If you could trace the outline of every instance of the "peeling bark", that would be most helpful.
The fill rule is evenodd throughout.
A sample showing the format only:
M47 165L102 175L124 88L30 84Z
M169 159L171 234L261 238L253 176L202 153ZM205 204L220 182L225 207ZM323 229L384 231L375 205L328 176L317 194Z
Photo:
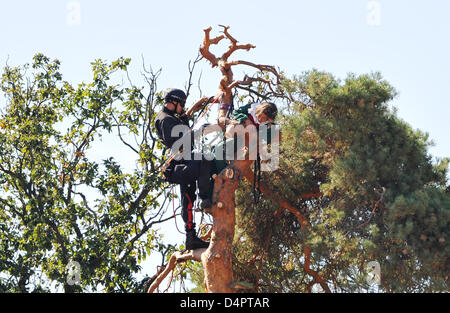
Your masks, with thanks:
M233 292L232 283L233 283L232 260L232 245L234 237L235 225L235 191L238 186L241 177L241 173L247 168L249 168L253 161L249 160L237 161L225 169L216 177L213 198L213 205L211 213L214 220L209 248L202 254L202 261L205 272L205 284L208 292L221 293L228 293Z

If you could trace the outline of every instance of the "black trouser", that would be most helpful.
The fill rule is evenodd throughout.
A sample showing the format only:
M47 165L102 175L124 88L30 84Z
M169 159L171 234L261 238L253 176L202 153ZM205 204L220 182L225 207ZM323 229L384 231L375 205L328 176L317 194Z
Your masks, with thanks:
M199 195L202 200L207 199L211 199L213 188L213 180L211 177L211 173L213 162L203 158L202 160L188 160L172 161L169 167L169 171L166 175L169 182L179 184L180 186L182 209L181 215L186 225L186 231L193 229L194 225L193 214L193 205L196 199L196 182L198 182L199 191Z

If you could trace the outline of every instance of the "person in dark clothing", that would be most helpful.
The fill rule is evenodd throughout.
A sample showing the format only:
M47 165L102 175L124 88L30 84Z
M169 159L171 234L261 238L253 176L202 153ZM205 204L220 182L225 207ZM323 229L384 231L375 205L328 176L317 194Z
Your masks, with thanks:
M211 171L212 161L207 160L202 154L200 160L194 158L192 154L184 154L182 159L174 158L164 170L164 175L167 181L171 183L179 184L180 188L182 207L182 218L185 223L186 237L186 250L191 250L209 247L209 242L204 241L197 237L193 217L193 205L196 199L196 183L198 183L199 195L201 200L200 209L206 209L212 206L211 196L212 198L213 181L211 177ZM197 101L186 113L184 110L186 99L186 95L181 89L170 89L166 92L165 99L165 104L162 110L156 117L155 126L158 135L163 144L172 149L172 153L182 152L177 147L180 140L188 139L191 146L191 152L193 145L193 136L191 137L192 132L186 131L189 126L189 121L192 114L199 110L207 103L208 97L204 97ZM179 126L185 126L185 132L179 132ZM187 138L183 136L189 136L192 138Z

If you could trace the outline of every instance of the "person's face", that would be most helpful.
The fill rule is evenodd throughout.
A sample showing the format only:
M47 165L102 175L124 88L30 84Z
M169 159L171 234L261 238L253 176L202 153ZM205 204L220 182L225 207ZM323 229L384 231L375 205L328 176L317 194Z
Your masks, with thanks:
M177 107L176 111L179 115L180 114L184 111L184 107L180 104L178 104Z
M258 108L255 113L256 118L258 119L258 123L263 123L267 122L269 123L273 122L264 112L263 114L263 110Z
M183 112L184 108L182 105L176 102L171 102L171 104L173 108L177 114L181 114Z

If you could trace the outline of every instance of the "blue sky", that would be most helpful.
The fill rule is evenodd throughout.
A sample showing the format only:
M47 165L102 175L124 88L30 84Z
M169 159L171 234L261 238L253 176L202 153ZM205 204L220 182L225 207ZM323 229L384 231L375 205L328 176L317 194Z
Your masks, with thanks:
M358 74L379 71L398 90L399 95L392 103L398 110L398 115L412 126L428 133L436 145L429 150L434 157L450 157L450 101L447 95L450 87L450 42L448 38L450 29L450 2L443 0L418 1L410 0L341 0L321 0L269 1L265 0L227 1L196 0L190 1L85 0L69 1L64 0L14 1L0 0L0 65L19 65L31 61L33 54L40 52L61 61L64 79L76 83L90 79L90 62L98 58L110 61L122 56L132 58L131 73L135 84L144 85L141 75L141 55L154 69L163 68L159 83L160 89L184 86L187 78L187 62L194 58L203 39L203 28L213 26L213 34L218 34L218 24L229 25L231 34L241 42L255 44L256 48L249 52L238 52L234 57L257 63L277 65L290 76L314 68L326 71L342 79L350 72ZM220 75L217 70L213 70L203 61L195 74L202 72L202 89L205 94L215 95ZM220 46L215 48L218 53L227 47ZM234 75L238 78L241 72L237 70ZM79 7L79 21L75 10Z
M0 1L0 64L16 65L29 62L35 53L41 52L62 62L62 71L65 79L74 82L90 79L90 62L98 58L110 60L123 56L132 58L135 72L133 79L136 84L140 83L141 56L156 69L163 68L159 85L162 89L173 86L183 86L187 78L187 62L195 57L203 37L203 28L213 26L216 35L219 31L218 24L230 25L232 34L243 43L251 42L257 47L249 53L240 51L236 57L259 63L277 65L291 75L314 68L327 71L342 79L348 72L363 73L378 71L399 90L399 97L392 103L399 109L399 115L414 127L429 133L437 145L430 150L437 157L450 156L450 145L447 138L450 128L447 118L450 114L450 100L444 95L450 84L450 43L448 37L450 26L450 2L442 0L421 1L403 0L387 1L383 0L371 1L379 4L379 25L369 25L368 18L374 11L368 7L369 0L316 0L276 1L256 0L222 2L201 0L191 1L130 1L80 0L74 1L54 0L26 1L22 0L6 1ZM208 94L215 93L219 74L202 63L202 90ZM70 25L67 21L74 12L71 2L79 3L80 12L79 25Z

